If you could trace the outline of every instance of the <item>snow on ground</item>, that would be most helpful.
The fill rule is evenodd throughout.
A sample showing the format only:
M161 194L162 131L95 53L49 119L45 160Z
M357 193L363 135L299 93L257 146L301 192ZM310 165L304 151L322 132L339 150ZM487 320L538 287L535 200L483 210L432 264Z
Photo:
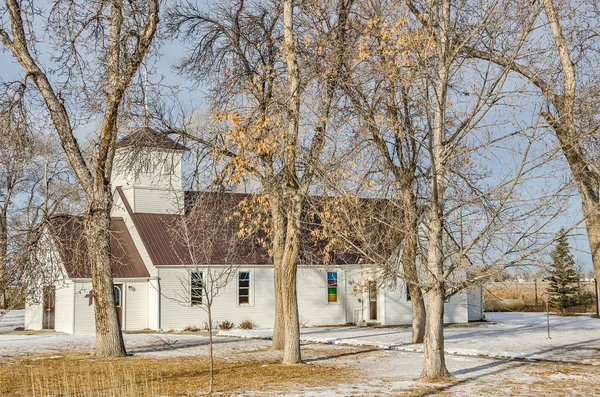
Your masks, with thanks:
M71 335L49 331L31 332L12 332L15 328L24 326L24 310L14 310L3 315L0 319L0 357L12 357L24 355L51 354L92 351L96 339L94 335ZM157 356L164 357L194 355L198 354L200 350L204 351L209 339L205 336L195 334L150 333L146 334L125 334L124 339L129 352L141 356ZM231 338L217 337L214 342L220 345L235 345L238 340ZM268 346L269 342L261 341L256 344Z
M13 310L6 312L0 311L0 333L5 332L9 332L14 331L15 328L24 326L24 316L25 310Z
M600 365L600 320L586 316L568 317L550 315L551 339L547 339L546 315L542 313L486 313L488 323L451 326L445 329L445 350L451 354L505 358L569 361L587 364ZM23 326L23 310L7 312L0 320L0 350L0 356L54 352L62 350L71 351L93 349L94 335L67 335L50 332L41 332L31 336L17 333L5 334L16 327ZM411 331L410 327L384 328L348 327L314 327L301 329L301 339L305 342L366 346L393 350L422 352L422 345L410 345ZM192 355L198 347L205 346L208 338L195 334L178 334L160 333L156 334L125 334L125 340L131 351L146 355L159 350L161 355ZM237 339L231 337L269 339L273 331L268 329L244 330L234 329L227 331L220 331L216 340L221 344L235 345Z
M551 339L547 339L546 319L543 313L487 313L488 323L446 327L446 348L449 353L446 359L448 368L460 381L446 385L427 385L415 380L421 372L423 359L420 346L409 344L411 328L370 328L348 327L302 328L303 356L307 364L327 364L358 369L365 375L353 381L330 387L301 388L294 391L284 390L277 394L293 396L386 395L399 395L409 392L420 395L440 394L453 396L492 395L600 395L597 380L600 370L600 320L587 317L565 317L551 316ZM36 332L30 335L23 332L6 332L23 324L22 311L15 311L0 318L0 329L6 331L0 335L0 360L10 360L16 356L31 355L55 355L91 352L94 344L94 335L68 335L51 332ZM128 351L139 357L171 357L207 355L208 337L198 334L148 333L144 334L128 334L124 336ZM271 330L223 330L215 340L215 352L218 357L236 359L242 354L247 358L277 358L279 353L268 349L271 342L265 339L250 339L271 337ZM561 363L527 362L503 359L499 356L577 362L594 365L586 366ZM249 391L243 395L268 396L269 392ZM365 347L353 350L340 345L363 345Z
M501 358L513 358L543 360L557 360L579 362L589 364L600 365L600 320L586 316L566 317L550 315L551 339L547 339L547 322L545 313L486 313L487 323L473 323L466 326L457 325L445 328L445 348L448 353L475 356L482 355ZM390 328L332 327L301 328L301 337L304 342L311 342L365 346L406 351L422 351L422 345L410 345L411 331L409 327ZM220 336L254 337L263 338L272 336L272 330L232 330L219 332Z

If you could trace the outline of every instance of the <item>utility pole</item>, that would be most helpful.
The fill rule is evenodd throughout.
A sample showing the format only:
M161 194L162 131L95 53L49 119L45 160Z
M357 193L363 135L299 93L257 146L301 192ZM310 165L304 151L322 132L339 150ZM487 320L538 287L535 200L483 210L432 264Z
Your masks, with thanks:
M535 310L537 313L538 309L538 294L537 283L537 279L534 279L534 284L535 302Z
M546 306L547 324L547 339L551 339L550 328L549 310L548 301L548 297L546 297L545 302Z

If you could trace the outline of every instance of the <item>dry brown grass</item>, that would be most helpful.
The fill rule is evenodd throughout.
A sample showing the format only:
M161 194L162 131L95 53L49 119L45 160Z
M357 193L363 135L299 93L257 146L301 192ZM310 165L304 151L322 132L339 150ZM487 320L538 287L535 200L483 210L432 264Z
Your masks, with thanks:
M506 282L489 282L484 285L484 293L483 300L510 299L522 299L526 305L525 311L545 311L545 305L543 295L549 286L549 282L537 282L537 309L535 306L536 301L535 282L514 282L508 281ZM570 308L569 312L595 312L594 304L585 306L578 306ZM595 294L594 282L580 282L584 290Z
M535 300L535 282L489 282L484 285L484 299L512 299ZM549 282L538 282L537 285L538 299L541 300L541 296L545 292L549 285ZM585 291L594 292L594 282L582 282L581 284Z
M480 389L486 391L485 395L522 396L600 396L600 386L597 381L598 377L598 369L593 367L580 367L561 364L529 364L521 366L520 376L506 376L486 377L476 380L475 383Z
M205 358L185 357L162 359L138 358L133 357L120 359L94 359L89 356L69 356L57 358L38 356L39 357L20 358L0 363L0 395L23 395L32 396L67 395L77 397L99 396L140 397L163 395L176 396L194 394L206 390L208 383L208 363ZM245 359L241 357L236 361L216 360L215 383L215 391L225 394L249 391L288 390L298 387L307 387L337 384L348 380L352 376L356 375L353 370L322 364L283 366L275 359Z

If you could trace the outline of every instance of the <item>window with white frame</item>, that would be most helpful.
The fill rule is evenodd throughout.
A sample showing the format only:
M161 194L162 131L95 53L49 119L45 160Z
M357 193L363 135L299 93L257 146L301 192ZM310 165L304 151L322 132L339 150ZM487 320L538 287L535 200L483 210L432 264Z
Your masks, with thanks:
M330 303L337 302L338 300L337 294L338 286L338 276L337 272L329 271L327 273L328 295L328 302Z
M251 274L247 270L243 272L239 272L238 285L238 304L243 305L250 304L250 280Z
M191 305L194 306L202 305L203 301L203 276L202 272L191 272L190 275L191 276L190 283L190 291Z

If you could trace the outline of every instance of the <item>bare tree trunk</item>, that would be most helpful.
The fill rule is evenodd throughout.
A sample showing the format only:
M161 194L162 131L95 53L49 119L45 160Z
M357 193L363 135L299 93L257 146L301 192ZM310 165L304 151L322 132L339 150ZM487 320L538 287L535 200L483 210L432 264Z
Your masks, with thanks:
M293 11L294 7L293 0L285 0L283 6L284 46L284 55L286 62L289 92L288 107L288 124L285 138L286 146L286 152L284 156L284 179L285 189L291 194L286 199L294 201L287 204L286 218L285 241L281 265L282 289L285 338L283 356L283 364L301 363L299 323L296 286L297 272L297 261L299 253L299 246L300 220L303 200L298 193L298 181L296 169L296 153L298 142L300 103L300 77L296 52ZM283 202L279 202L280 207Z
M110 258L110 210L107 206L108 200L104 199L99 199L91 202L89 211L84 220L84 230L87 240L92 278L92 283L94 295L94 307L96 326L96 347L95 354L99 357L110 357L127 356L118 319L114 298L112 272Z
M403 197L405 218L404 225L406 232L402 256L402 264L408 290L410 294L413 314L412 325L412 336L411 343L423 343L425 333L426 315L423 294L421 289L418 271L416 264L417 238L417 234L418 218L416 212L416 201L411 186L403 190Z
M590 197L582 193L580 188L580 193L587 234L591 254L594 273L596 280L600 280L600 203L597 195Z
M424 367L421 376L421 380L432 381L442 380L451 376L445 365L443 320L445 292L443 272L443 237L445 166L445 140L447 92L449 76L448 54L450 19L450 0L443 0L440 4L437 45L437 69L434 100L434 115L432 137L430 145L431 167L432 171L430 192L431 202L429 216L428 251L427 265L428 275L428 286L426 310L427 314L425 339L424 344Z
M2 214L3 218L4 219L0 219L0 309L5 309L9 306L6 300L6 290L8 279L8 274L7 276L8 269L7 258L8 253L7 244L8 238L7 234L8 234L6 225L7 223L5 214Z
M281 201L277 194L270 194L270 200L269 200L272 222L273 252L275 312L274 326L272 344L272 348L283 351L285 339L284 318L285 314L283 306L284 299L283 294L282 265L284 245L285 243L284 239L285 221L282 212Z
M443 273L443 256L442 243L443 229L441 207L433 200L429 224L428 247L428 286L426 310L427 316L424 343L424 367L420 378L425 381L438 381L446 379L451 376L445 365L444 348L444 333L443 324L445 291ZM442 178L438 169L432 182L434 192L439 191L433 196L438 198L442 196L441 186L437 186L436 180Z
M209 327L209 394L213 394L214 376L214 366L213 349L213 345L212 312L211 308L212 302L207 306L208 319Z
M7 176L6 185L6 190L4 193L4 201L2 209L0 213L0 293L0 309L8 308L8 303L6 297L6 289L9 282L9 266L7 262L8 260L8 206L12 199L12 195L13 191L12 186L13 185L11 176Z
M283 350L285 338L284 321L283 295L282 270L281 253L278 260L274 260L274 282L275 304L275 314L273 334L272 344L272 348L279 350Z
M299 254L300 212L301 208L299 204L291 206L285 220L282 214L282 202L272 194L271 205L273 236L274 281L275 287L276 311L275 326L272 347L276 349L283 349L283 364L293 364L301 362L299 325L299 317L297 303L296 281L297 277L297 262Z
M420 286L410 283L409 282L408 287L411 298L412 310L413 315L412 324L412 332L411 343L416 344L423 343L425 334L426 320L426 312L424 298ZM406 279L409 279L408 275Z
M443 323L444 307L444 288L443 283L437 283L437 285L430 289L427 294L427 310L426 333L424 341L424 367L420 379L424 381L442 381L451 377L445 363L444 348ZM435 282L437 276L433 275L430 277L431 282Z
M426 331L424 341L424 367L420 377L423 381L438 381L443 380L451 376L445 365L444 348L444 331L443 327L445 291L443 273L443 259L442 240L443 232L442 213L437 201L433 201L429 224L428 247L428 286L426 312L427 312ZM442 195L441 186L437 186L436 180L442 179L438 169L432 183L434 192L439 191L433 196L439 199Z
M282 264L282 276L283 298L284 320L285 338L282 363L286 365L301 363L299 317L297 299L297 264L299 253L300 239L299 241L301 207L300 200L296 198L296 202L288 211L288 217L285 249Z

